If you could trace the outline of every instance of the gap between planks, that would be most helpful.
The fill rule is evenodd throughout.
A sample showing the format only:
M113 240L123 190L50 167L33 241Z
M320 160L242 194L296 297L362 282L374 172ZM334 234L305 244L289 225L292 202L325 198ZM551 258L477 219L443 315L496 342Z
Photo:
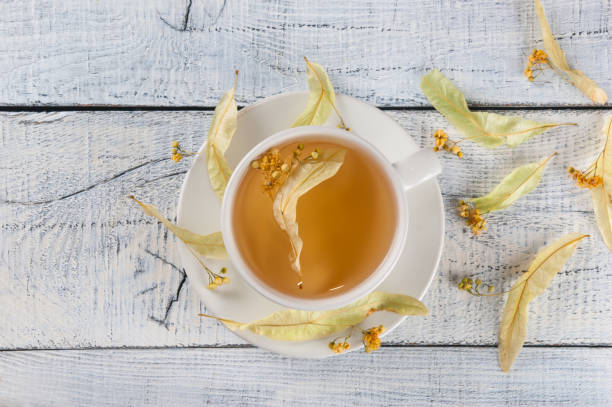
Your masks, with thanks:
M132 105L121 105L119 106L109 105L35 105L31 106L27 105L0 105L0 112L102 112L143 111L148 112L203 111L214 111L216 106L195 106L191 105L183 106L154 106ZM536 106L506 105L468 105L470 110L477 111L495 110L500 111L601 111L612 110L612 106L598 106L592 105L570 106ZM385 111L433 111L436 109L432 106L375 106L379 109ZM239 105L239 110L249 105Z
M99 347L47 348L12 348L0 349L0 353L23 352L58 351L104 351L157 350L190 349L196 350L199 349L259 349L266 352L266 349L261 349L254 345L248 344L239 344L223 345L212 344L210 345L186 346L121 346ZM472 345L459 343L437 344L386 344L382 343L380 349L392 349L403 348L408 349L453 348L482 349L497 348L497 344ZM577 349L605 349L612 348L612 344L598 343L594 344L566 344L562 345L532 344L523 345L523 348L558 349L568 348Z

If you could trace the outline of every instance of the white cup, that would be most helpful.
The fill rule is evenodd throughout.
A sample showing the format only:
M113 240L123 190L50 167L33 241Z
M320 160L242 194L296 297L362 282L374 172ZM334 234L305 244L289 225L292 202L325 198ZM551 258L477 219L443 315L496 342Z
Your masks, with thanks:
M430 150L420 150L408 155L404 159L392 164L373 146L362 138L344 130L320 126L306 126L288 129L277 133L265 139L250 150L242 159L234 171L225 190L221 210L221 229L224 241L230 260L238 272L250 286L269 299L288 308L306 310L324 310L342 307L355 301L370 293L384 280L394 267L404 249L408 227L408 212L405 192L410 189L438 175L441 171L441 166L434 152ZM395 233L387 253L377 268L360 283L347 292L333 296L313 299L297 297L280 292L261 281L245 262L237 245L234 234L233 215L236 193L252 161L256 159L270 149L294 142L306 142L310 139L330 141L356 149L365 153L383 170L392 185L397 213L397 223Z

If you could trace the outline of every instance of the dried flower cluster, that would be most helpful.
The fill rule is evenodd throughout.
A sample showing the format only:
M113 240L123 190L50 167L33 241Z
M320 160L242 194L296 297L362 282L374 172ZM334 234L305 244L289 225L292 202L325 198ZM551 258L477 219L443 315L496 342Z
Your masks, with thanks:
M385 331L384 325L380 325L377 327L373 327L365 331L364 336L362 341L365 347L365 352L369 353L376 350L380 348L381 342L379 335Z
M172 141L171 148L172 146L171 155L171 159L176 163L180 162L184 156L192 156L197 155L197 153L183 149L178 141Z
M603 181L602 177L595 175L596 169L596 161L588 170L583 172L578 170L571 166L568 168L568 172L572 178L580 188L591 189L595 188L602 185Z
M530 81L534 81L533 71L543 70L543 64L550 68L550 64L548 58L546 54L543 50L534 49L528 58L528 63L525 69L524 74L528 79Z
M348 335L344 337L340 337L333 340L328 344L329 348L334 352L332 353L338 354L342 353L345 351L350 349L350 345L347 340L351 337L354 327L353 327ZM342 341L339 340L342 339Z
M482 217L482 215L479 209L476 209L471 205L462 200L460 200L457 208L459 216L465 219L466 226L470 227L470 228L474 235L477 235L486 230L487 219Z
M259 158L251 162L251 168L259 171L263 174L264 181L262 185L264 190L273 199L279 187L283 185L293 170L305 161L311 160L317 160L321 151L317 148L310 152L307 156L303 157L304 145L300 142L293 151L291 157L287 158L281 157L279 148L272 148Z
M457 146L458 142L451 141L449 145L447 133L441 129L437 129L434 133L435 144L433 148L433 151L437 152L441 150L448 151L460 158L463 158L463 153L458 145Z
M380 325L364 330L357 328L363 335L362 341L366 353L370 353L380 348L381 344L380 336L385 330L384 325ZM355 326L353 326L347 336L343 337L339 337L331 341L328 345L331 350L335 353L338 354L350 349L350 345L347 340L352 336Z
M485 283L483 284L482 280L478 279L474 280L471 278L465 277L467 278L462 279L458 285L458 289L465 291L470 294L476 296L481 296L498 295L502 293L494 294L495 286ZM487 287L487 295L480 292L480 287Z
M207 287L210 289L215 289L219 286L231 283L229 278L213 272L209 268L205 266L205 270L207 271L209 278L209 283ZM221 274L226 274L227 270L224 266L220 271Z

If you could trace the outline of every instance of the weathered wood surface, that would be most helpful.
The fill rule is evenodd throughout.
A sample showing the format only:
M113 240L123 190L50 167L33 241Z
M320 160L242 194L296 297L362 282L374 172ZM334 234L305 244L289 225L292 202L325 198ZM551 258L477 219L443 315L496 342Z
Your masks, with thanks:
M188 159L174 165L169 159L170 141L178 138L188 148L196 149L203 142L211 117L211 112L60 112L52 113L0 113L0 307L0 349L179 346L230 346L244 343L215 322L195 316L205 310L181 271L175 239L153 220L145 216L126 196L132 193L156 205L172 218ZM504 298L473 298L455 288L463 276L475 276L507 288L528 265L538 248L566 232L586 232L593 236L582 244L546 293L532 304L527 339L529 344L562 345L611 345L612 333L612 262L595 225L589 193L575 187L565 174L567 165L587 166L601 148L600 128L606 111L526 111L505 112L550 122L577 122L579 126L554 129L513 149L503 147L492 151L466 143L464 159L442 155L444 171L440 179L446 207L446 241L440 272L424 300L432 312L425 318L410 318L384 340L389 344L496 345L498 324ZM458 199L486 193L513 167L540 159L554 151L560 152L546 171L541 185L506 211L490 218L488 233L474 239L453 210ZM436 111L390 111L421 146L430 146L434 129L445 127L452 138L457 134Z
M204 349L6 352L0 354L0 405L57 406L82 405L109 406L197 406L204 405L311 406L315 405L332 406L551 406L610 406L612 402L612 348L525 348L512 373L505 374L498 371L495 348L386 348L373 355L358 353L322 360L298 360L285 358L255 349Z
M0 105L56 105L97 104L178 106L183 105L213 106L226 88L231 86L233 68L242 70L237 97L243 105L269 95L305 87L303 56L308 56L327 67L334 83L340 91L378 105L395 106L419 106L428 104L417 87L425 70L436 67L456 81L472 103L484 105L588 105L589 101L577 91L550 73L538 78L538 84L529 83L523 75L527 54L542 43L531 0L486 2L431 0L417 2L390 0L368 2L349 0L343 2L279 0L236 1L226 0L143 0L137 1L27 0L0 2ZM610 36L611 1L543 0L553 32L568 55L568 60L600 84L608 93L612 93Z

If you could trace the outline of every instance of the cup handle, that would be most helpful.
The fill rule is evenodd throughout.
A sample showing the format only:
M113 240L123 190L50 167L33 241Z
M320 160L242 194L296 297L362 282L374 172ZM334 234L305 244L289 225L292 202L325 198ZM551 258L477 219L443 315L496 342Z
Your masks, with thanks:
M399 174L405 190L409 190L434 177L441 173L441 165L436 155L433 151L421 149L404 158L392 164L392 165Z

